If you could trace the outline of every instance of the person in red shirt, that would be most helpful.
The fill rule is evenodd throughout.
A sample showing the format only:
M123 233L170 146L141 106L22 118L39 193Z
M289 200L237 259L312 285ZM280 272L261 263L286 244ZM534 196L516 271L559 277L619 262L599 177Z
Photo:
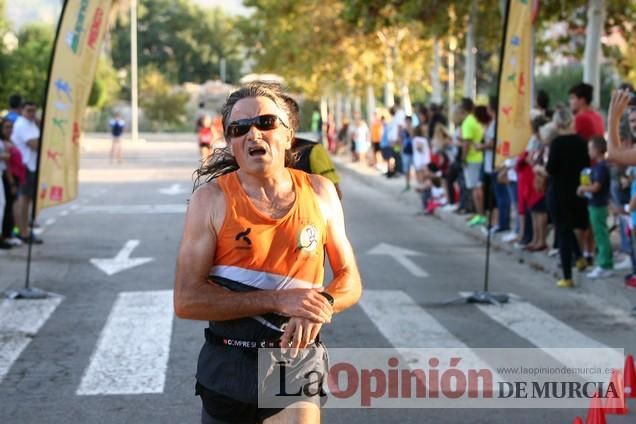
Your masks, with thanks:
M593 99L593 86L586 83L581 83L572 87L569 91L569 101L571 110L574 115L574 131L587 142L594 137L604 137L604 125L602 116L590 105ZM592 264L593 251L595 251L594 238L592 232L588 229L581 231L580 237L583 247L584 256L590 265Z
M574 128L576 133L587 141L596 136L604 137L604 126L603 119L597 111L592 108L591 104L593 97L593 86L586 83L581 83L572 87L569 91L569 100L570 108L575 117Z

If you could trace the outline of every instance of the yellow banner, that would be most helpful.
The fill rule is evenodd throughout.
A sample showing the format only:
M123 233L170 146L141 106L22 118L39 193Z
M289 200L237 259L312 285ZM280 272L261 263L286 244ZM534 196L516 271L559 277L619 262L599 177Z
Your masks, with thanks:
M533 33L532 25L533 15L533 9L532 0L509 0L504 44L501 71L499 78L499 106L497 128L497 166L501 165L506 158L517 156L524 151L531 135L530 116L532 97L532 55Z
M77 197L80 148L79 143L83 116L92 85L104 35L107 29L111 0L67 0L63 10L54 48L44 111L43 130L40 151L37 210L67 202Z

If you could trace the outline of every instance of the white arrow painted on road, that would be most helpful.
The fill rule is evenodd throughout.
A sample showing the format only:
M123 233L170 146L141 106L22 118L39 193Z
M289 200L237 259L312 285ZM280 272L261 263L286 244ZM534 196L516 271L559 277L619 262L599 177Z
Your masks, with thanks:
M423 253L400 247L384 243L380 243L368 252L369 255L387 255L394 258L397 262L407 269L413 276L422 278L429 277L428 273L408 258L410 256L425 256Z
M173 184L173 185L159 189L159 192L163 194L170 195L176 195L188 192L189 191L185 188L180 185L182 184Z
M139 245L140 241L138 240L128 240L123 247L115 257L111 259L90 259L90 262L109 276L111 276L122 271L153 261L155 258L130 258L132 251Z

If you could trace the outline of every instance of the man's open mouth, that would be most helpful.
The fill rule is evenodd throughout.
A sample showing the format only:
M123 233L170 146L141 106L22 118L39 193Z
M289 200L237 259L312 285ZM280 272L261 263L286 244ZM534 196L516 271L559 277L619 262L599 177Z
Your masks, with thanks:
M264 147L258 146L253 146L255 147L250 147L248 150L248 154L251 156L262 156L266 154L268 152L267 151Z

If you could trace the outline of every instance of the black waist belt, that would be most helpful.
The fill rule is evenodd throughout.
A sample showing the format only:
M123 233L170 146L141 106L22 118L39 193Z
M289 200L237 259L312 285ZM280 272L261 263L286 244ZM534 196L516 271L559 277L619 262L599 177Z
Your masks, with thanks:
M220 336L215 334L209 329L205 329L205 338L208 343L215 345L219 345L232 347L246 349L271 348L281 348L281 340L261 340L257 341L251 340L243 340ZM318 334L315 341L318 342L320 338Z

